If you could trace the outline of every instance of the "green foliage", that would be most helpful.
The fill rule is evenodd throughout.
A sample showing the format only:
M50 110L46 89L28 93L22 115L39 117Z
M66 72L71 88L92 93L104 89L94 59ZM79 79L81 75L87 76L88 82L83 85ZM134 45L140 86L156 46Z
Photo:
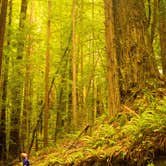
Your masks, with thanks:
M153 160L154 155L155 151L156 148L161 149L165 148L164 147L164 143L162 140L165 134L166 128L166 100L165 96L164 98L154 97L151 93L147 94L147 92L144 99L145 104L143 102L140 108L142 113L137 117L132 118L127 124L122 127L120 134L120 138L122 138L122 134L126 139L125 147L126 146L131 148L134 147L133 152L129 151L127 155L128 155L134 160L137 162L143 162L149 160ZM156 142L154 141L161 138L161 142Z
M66 163L72 163L76 161L77 159L84 158L84 155L82 151L78 151L74 153L72 153L72 154L67 156L66 159Z
M155 142L155 140L160 139L162 140L165 134L166 128L166 98L154 97L154 93L148 93L148 95L146 91L146 95L144 95L144 99L147 99L142 104L140 109L143 110L141 114L136 117L131 118L127 123L119 128L119 127L114 128L114 127L108 124L102 124L98 126L93 134L92 138L88 138L89 142L89 146L93 149L96 149L96 152L94 154L94 150L91 151L91 155L96 155L102 157L103 151L107 146L108 150L104 152L108 154L103 156L103 157L109 154L113 155L117 155L122 159L127 156L133 160L134 162L141 163L148 160L153 160L155 150L156 146L160 149L164 148L164 142ZM138 104L138 100L134 103ZM147 103L149 104L147 108ZM123 142L123 144L120 143Z
M115 130L111 125L107 124L103 124L99 126L98 126L97 130L93 133L92 141L93 140L92 144L94 148L101 147L105 144L113 145L115 143L113 139L112 141L113 135L115 135Z

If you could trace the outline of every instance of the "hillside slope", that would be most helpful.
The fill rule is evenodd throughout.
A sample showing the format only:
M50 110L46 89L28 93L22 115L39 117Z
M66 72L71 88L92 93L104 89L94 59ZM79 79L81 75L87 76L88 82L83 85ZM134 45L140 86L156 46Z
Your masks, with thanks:
M132 166L136 165L137 166L152 165L162 166L166 165L166 97L166 89L160 88L154 91L149 91L145 89L140 91L137 95L133 102L129 96L130 101L126 102L122 107L121 111L115 119L109 119L105 117L100 117L93 128L94 132L92 136L88 136L86 133L88 127L85 128L75 139L71 140L67 140L67 138L60 144L55 147L57 148L49 148L46 150L31 158L32 165L43 166L105 166L109 165L118 166Z

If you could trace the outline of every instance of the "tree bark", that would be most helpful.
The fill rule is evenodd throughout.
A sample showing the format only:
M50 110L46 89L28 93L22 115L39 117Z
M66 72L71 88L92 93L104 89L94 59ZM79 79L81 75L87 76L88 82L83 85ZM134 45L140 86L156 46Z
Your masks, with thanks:
M157 24L157 14L158 4L158 0L154 0L153 7L153 20L151 26L151 37L150 35L151 40L151 44L153 44L153 41L155 36Z
M48 122L49 106L49 74L50 58L50 34L51 36L50 27L50 14L51 6L51 2L52 1L48 0L48 14L47 18L48 16L47 27L47 41L46 45L47 43L46 58L45 74L45 102L44 117L44 147L47 147L48 143Z
M0 86L1 84L1 75L2 65L3 51L4 40L5 30L6 20L7 10L8 0L2 0L1 5L0 21L1 24L0 29Z
M84 9L85 11L84 6L84 0L81 0L81 5L80 9L81 7L80 11L81 9L80 16L80 29L79 27L80 32L78 33L80 33L79 40L80 44L79 42L80 48L79 47L80 51L80 72L81 78L80 93L79 98L80 96L80 109L81 115L83 118L82 120L87 118L87 112L85 110L84 95L84 87L85 89L84 80L84 39L83 35L84 27ZM82 125L84 125L83 123L82 121Z
M155 61L152 45L148 31L148 21L146 17L145 12L144 1L142 0L136 1L138 0L116 0L115 3L115 21L116 31L117 41L116 39L117 47L118 61L120 69L120 87L121 95L125 96L129 93L133 87L139 88L145 85L150 78L155 78L158 74L158 70Z
M24 92L24 103L23 114L23 118L21 119L22 123L22 129L24 129L24 133L23 131L24 137L23 135L24 139L22 140L23 144L23 148L22 146L23 151L29 152L28 151L28 150L30 139L30 116L32 108L32 90L31 83L32 85L31 70L31 60L33 48L33 38L31 34L28 34L27 38L28 42L28 46L26 54L26 68L25 75ZM31 2L30 8L30 12L29 21L31 27L33 23L33 10L34 4L35 3Z
M91 12L92 26L92 30L91 34L92 40L91 39L92 55L92 81L91 79L92 87L92 93L91 108L89 110L89 122L90 126L89 130L90 128L89 132L90 130L90 135L92 135L92 129L95 121L96 115L96 98L95 89L96 91L95 86L95 66L96 68L95 59L95 39L94 24L94 20L95 16L94 18L95 14L94 16L95 5L94 0L92 0Z
M72 9L72 78L73 76L72 85L72 103L73 119L73 123L75 129L77 125L77 92L76 88L77 84L77 59L76 42L76 0L73 0Z
M120 107L120 103L119 86L119 82L118 69L117 58L116 49L116 45L115 41L116 41L115 35L114 22L114 7L113 0L104 0L105 10L105 33L106 43L107 61L107 71L108 89L108 110L111 118L115 117L118 112L119 112Z
M8 56L4 58L4 75L3 82L2 82L1 71L2 67L3 51L3 47L5 31L6 20L7 10L8 1L2 1L2 4L0 18L1 27L0 28L0 89L3 89L2 90L2 102L1 106L0 117L0 161L1 159L4 163L4 165L6 164L5 162L7 159L6 139L6 104L7 92L8 74L8 70L9 58ZM11 7L10 9L9 18L9 22L8 24L10 27L11 23L11 17L10 12L11 14ZM10 39L8 38L7 44L9 47L10 43ZM8 36L11 35L9 33L8 31ZM2 88L1 87L1 83L2 83ZM0 95L1 97L1 93L0 91Z
M161 52L162 66L162 70L165 77L166 75L166 1L164 0L159 0L159 26L160 42Z

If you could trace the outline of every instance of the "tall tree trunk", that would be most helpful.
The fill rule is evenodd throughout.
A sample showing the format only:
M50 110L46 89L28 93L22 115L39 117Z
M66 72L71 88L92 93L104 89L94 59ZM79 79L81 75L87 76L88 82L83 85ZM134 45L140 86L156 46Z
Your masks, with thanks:
M0 86L1 84L1 75L2 65L3 51L4 38L5 32L6 19L7 11L8 0L2 0L1 5L0 21L1 24L0 29ZM1 89L1 85L0 87Z
M73 78L72 87L72 103L73 119L73 124L75 129L77 125L77 92L76 88L77 84L77 70L76 72L77 64L77 53L76 48L77 50L76 45L76 0L73 0L72 9L72 74Z
M82 35L83 36L81 32L83 31L81 30L80 31L80 40L79 38L80 46L80 69L81 79L81 83L80 87L81 85L80 92L80 110L81 114L85 115L84 114L84 111L83 106L84 108L83 99L83 86L84 88L83 81L83 39ZM81 9L80 16L80 29L84 29L83 28L84 24L83 20L84 4L84 0L81 0L81 5L80 9L81 7L80 11Z
M7 8L8 2L7 0L3 0L1 3L0 20L1 25L0 28L0 98L2 95L2 104L1 106L2 110L0 110L0 141L1 139L0 148L0 160L1 160L5 161L6 157L6 113L5 104L7 92L7 88L6 67L7 67L5 63L5 67L4 76L5 77L3 82L2 84L2 79L1 72L2 68L3 50L4 41L5 31L6 22Z
M154 0L153 5L153 17L151 18L153 18L151 26L151 37L150 35L151 40L151 44L153 44L153 41L155 36L157 23L157 16L158 4L158 0Z
M48 0L48 15L47 30L47 41L46 45L47 43L46 58L45 74L45 102L44 117L44 146L45 148L48 144L48 122L49 106L49 69L50 53L50 33L51 35L50 28L50 14L51 6L51 2L52 1Z
M92 101L93 105L92 114L92 127L94 124L95 119L96 105L95 90L95 40L94 25L94 14L95 14L94 12L95 8L95 4L94 0L92 0L92 23L93 21L92 28L92 53L93 61L92 59L93 64L92 67L93 65L93 70L94 74L93 72L92 88L93 99Z
M105 10L105 31L106 43L107 61L107 71L108 89L108 109L111 118L115 117L118 112L119 112L120 107L120 103L119 86L119 82L118 69L117 58L116 49L116 45L115 41L116 41L115 35L114 22L114 5L113 0L104 0Z
M33 45L32 47L33 43L32 35L30 34L28 34L27 38L28 42L28 46L26 56L26 71L25 75L24 92L24 103L23 114L23 118L21 119L22 123L22 129L24 129L24 140L22 140L23 144L23 151L28 151L30 135L30 115L32 107L32 99L31 92L32 90L31 86L32 82L31 73L31 60ZM33 8L34 4L35 3L31 2L30 11L30 15L29 22L32 27L33 19Z
M145 85L146 81L150 78L157 77L158 71L155 61L152 46L152 42L150 41L150 37L148 33L148 21L146 17L145 12L144 1L142 0L136 1L138 0L116 0L115 3L115 26L116 26L117 46L118 60L120 68L120 77L121 75L120 82L121 86L120 87L122 95L126 95L130 92L133 87L137 87L139 88Z
M79 70L81 79L80 82L80 88L78 97L79 103L80 116L83 117L80 120L81 126L85 126L87 123L88 122L84 120L87 119L87 112L85 106L85 97L84 93L85 89L84 72L84 29L85 27L84 22L84 18L85 8L84 10L85 3L84 5L85 1L83 0L81 0L80 9L80 13L79 11L80 16L80 20L79 35L79 54L80 52L79 57L80 61L79 65L80 71Z
M161 52L162 66L162 70L165 77L166 75L166 1L164 0L159 0L159 28L160 40Z
M2 104L1 117L0 115L2 124L0 124L0 138L1 142L0 149L0 153L1 155L0 160L2 159L4 161L4 165L6 164L8 159L7 158L8 154L7 156L7 145L6 138L7 140L6 135L7 134L6 127L6 113L7 107L6 103L7 99L7 93L8 77L8 72L9 68L8 70L9 64L9 57L7 54L4 58L4 73L2 87L3 87L2 90ZM10 28L12 21L12 0L10 0L9 3L9 16L8 14L9 20L8 25ZM10 47L10 43L11 37L10 38L11 33L12 32L8 30L7 35L7 45L8 49Z
M96 104L95 89L95 40L94 25L94 11L95 7L94 0L92 0L92 7L91 5L92 10L91 8L92 12L91 14L92 20L92 33L91 31L92 35L91 33L92 40L91 40L92 56L92 81L91 79L92 83L92 93L91 108L89 110L89 116L90 114L89 118L90 130L90 135L92 135L92 129L94 124L96 112Z
M67 90L67 106L68 104L66 112L67 118L67 127L66 125L67 132L69 132L73 130L72 128L73 122L73 117L72 106L73 108L72 103L72 85L70 81L71 79L72 81L72 57L70 56L69 55L67 59L67 63L66 67L67 65L67 72L68 70L67 75L66 79L67 78L66 82L67 86L66 84L67 88L66 86Z
M22 108L23 98L23 86L24 74L22 70L21 70L23 67L23 59L25 52L24 53L24 48L26 36L24 31L25 25L26 16L27 10L27 0L22 0L21 7L19 25L19 34L17 50L17 55L15 63L13 76L12 80L16 82L13 82L12 91L12 98L11 96L12 103L12 107L10 117L11 117L10 124L10 140L9 150L10 156L13 160L14 159L19 156L20 151L24 150L23 149L22 142L20 139L24 139L24 129L21 128L20 117Z

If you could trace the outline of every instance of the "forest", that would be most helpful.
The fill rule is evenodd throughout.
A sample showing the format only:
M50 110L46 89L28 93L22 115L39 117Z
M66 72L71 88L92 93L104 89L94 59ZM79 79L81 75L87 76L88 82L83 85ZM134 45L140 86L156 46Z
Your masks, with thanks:
M22 166L21 152L27 153L31 165L38 166L166 166L166 0L0 0L0 166Z

